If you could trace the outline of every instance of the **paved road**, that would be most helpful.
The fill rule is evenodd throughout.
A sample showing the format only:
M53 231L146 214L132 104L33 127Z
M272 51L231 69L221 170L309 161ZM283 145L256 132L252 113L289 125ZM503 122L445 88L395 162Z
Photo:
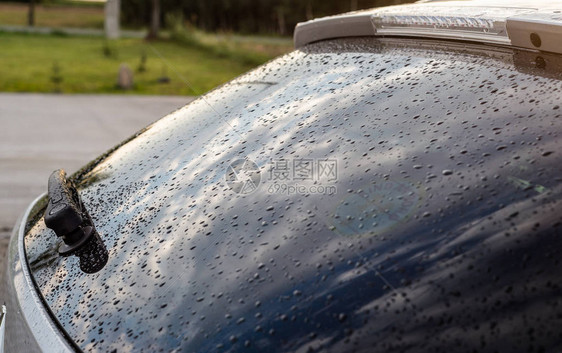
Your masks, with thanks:
M48 176L54 169L63 168L70 174L89 161L152 122L186 104L194 98L188 97L78 95L13 94L0 94L0 233L8 232L29 203L37 196L46 190Z

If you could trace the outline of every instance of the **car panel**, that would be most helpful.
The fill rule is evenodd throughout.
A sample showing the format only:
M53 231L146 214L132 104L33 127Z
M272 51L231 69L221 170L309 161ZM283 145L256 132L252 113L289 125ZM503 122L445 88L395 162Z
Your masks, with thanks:
M24 226L29 219L30 214L34 214L44 206L45 194L34 200L24 213L18 226L14 228L9 245L6 261L6 275L2 284L2 296L7 299L4 333L4 352L8 353L25 351L30 353L37 352L54 353L75 352L76 348L68 337L48 308L40 293L38 292L26 260L26 254L24 246Z
M512 46L557 53L562 53L562 47L558 39L562 34L562 5L557 1L473 1L450 1L400 5L359 11L316 19L298 24L295 29L294 40L296 48L317 41L336 38L359 36L395 36L445 39Z
M5 332L5 324L6 312L6 308L3 304L0 308L0 353L4 353L4 344L5 338L4 340Z
M560 246L560 138L560 72L548 72L519 51L433 42L363 39L317 43L278 59L218 89L156 123L75 176L78 190L109 252L108 265L96 274L81 273L76 259L57 257L57 236L44 226L39 210L26 227L25 244L34 279L46 302L69 335L86 351L242 351L278 351L414 351L474 349L481 347L515 350L520 347L559 349L560 266L554 251ZM337 194L292 195L269 193L266 188L247 195L235 195L224 179L230 162L243 157L256 162L265 177L272 158L338 159ZM560 57L550 55L547 62L560 64Z

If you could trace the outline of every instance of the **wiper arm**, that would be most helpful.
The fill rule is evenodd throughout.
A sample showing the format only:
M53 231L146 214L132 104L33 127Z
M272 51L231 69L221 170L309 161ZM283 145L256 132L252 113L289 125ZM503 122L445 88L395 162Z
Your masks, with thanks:
M108 253L75 187L71 181L66 178L66 174L64 170L60 169L53 172L49 178L48 187L48 205L45 212L44 219L46 226L54 231L64 242L58 247L58 253L62 256L78 255L80 259L80 269L87 273L95 273L105 266L108 260Z

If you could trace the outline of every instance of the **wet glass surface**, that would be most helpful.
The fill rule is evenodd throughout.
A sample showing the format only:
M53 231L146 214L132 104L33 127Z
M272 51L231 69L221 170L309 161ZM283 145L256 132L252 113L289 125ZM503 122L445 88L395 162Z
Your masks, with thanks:
M556 351L561 349L561 279L559 250L562 246L561 82L557 76L558 57L546 57L541 61L526 53L464 45L448 48L444 43L359 39L315 44L274 61L222 87L161 120L77 177L78 189L109 252L109 263L95 275L81 272L77 259L56 256L57 237L39 220L29 226L25 246L37 285L64 329L86 351L264 351L389 352ZM239 175L247 175L255 189L232 183ZM286 161L290 175L279 174ZM235 161L248 159L255 165Z

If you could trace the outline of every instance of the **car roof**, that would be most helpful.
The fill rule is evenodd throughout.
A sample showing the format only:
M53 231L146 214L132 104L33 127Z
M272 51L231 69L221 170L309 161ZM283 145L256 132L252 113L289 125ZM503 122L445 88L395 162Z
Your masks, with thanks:
M508 0L488 1L482 0L460 1L439 1L425 1L412 4L376 8L316 19L298 24L295 29L294 38L295 47L298 48L310 43L322 40L346 37L367 36L401 36L459 40L510 46L562 54L562 43L559 39L562 34L562 2L553 0L535 1Z

